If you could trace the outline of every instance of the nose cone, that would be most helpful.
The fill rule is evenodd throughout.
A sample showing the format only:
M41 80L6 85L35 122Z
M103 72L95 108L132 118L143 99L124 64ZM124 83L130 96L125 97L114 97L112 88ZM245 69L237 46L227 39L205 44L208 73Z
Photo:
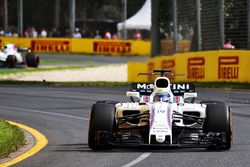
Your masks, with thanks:
M156 135L156 141L159 143L164 143L165 139L165 135Z

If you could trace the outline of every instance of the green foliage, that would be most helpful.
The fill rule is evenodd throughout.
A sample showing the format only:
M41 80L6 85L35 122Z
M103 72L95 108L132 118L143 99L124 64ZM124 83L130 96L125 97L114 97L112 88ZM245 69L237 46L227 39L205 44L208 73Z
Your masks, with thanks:
M11 125L7 122L3 120L0 120L0 158L2 158L6 157L12 152L16 150L25 143L25 139L24 134L18 127Z
M122 21L122 15L123 17L122 8L122 0L116 1L118 0L90 0L92 1L84 0L76 0L76 12L75 10L76 17L76 21L82 23L77 26L81 27L85 27L89 25L83 25L90 23L85 21L91 21L100 20L98 21L113 20L114 22L118 22ZM23 3L23 14L24 28L35 26L39 32L43 28L50 30L54 27L55 23L55 9L56 1L46 0L39 1L29 0L25 0ZM60 28L64 29L69 27L69 0L59 0L60 16ZM8 0L8 8L9 26L17 27L17 0ZM128 0L127 6L128 17L130 17L136 13L142 6L146 0ZM3 17L4 13L3 12L3 1L0 1L0 18L4 18ZM2 19L0 19L0 27L3 27L3 23Z
M127 0L127 14L128 18L132 16L142 7L146 0Z

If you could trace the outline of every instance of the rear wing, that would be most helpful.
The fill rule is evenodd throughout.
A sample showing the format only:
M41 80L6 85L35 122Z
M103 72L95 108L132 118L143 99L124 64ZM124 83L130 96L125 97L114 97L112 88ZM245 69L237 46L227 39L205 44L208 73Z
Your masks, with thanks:
M31 49L29 48L17 48L17 51L20 52L26 52L30 53L31 51Z
M195 85L191 83L173 83L170 85L171 89L171 90L175 97L176 96L183 96L185 92L186 93L194 93L195 91ZM131 91L139 92L141 94L139 95L143 95L150 96L154 89L154 84L152 83L132 83L131 87Z

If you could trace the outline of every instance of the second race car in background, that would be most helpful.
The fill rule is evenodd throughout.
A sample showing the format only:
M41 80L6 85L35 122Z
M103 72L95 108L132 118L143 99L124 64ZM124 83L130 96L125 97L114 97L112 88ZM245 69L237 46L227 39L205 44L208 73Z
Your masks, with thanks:
M3 67L11 68L15 68L18 65L22 65L27 64L28 67L33 67L37 68L39 65L40 60L38 56L31 52L32 51L28 48L18 48L16 44L8 43L10 44L5 44L0 52L0 61Z

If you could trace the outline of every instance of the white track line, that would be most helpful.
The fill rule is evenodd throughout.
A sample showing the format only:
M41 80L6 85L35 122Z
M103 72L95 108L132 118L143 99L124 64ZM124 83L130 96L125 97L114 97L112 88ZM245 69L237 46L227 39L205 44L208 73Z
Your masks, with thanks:
M73 116L74 115L63 114L59 113L47 112L39 110L35 110L31 109L20 108L5 106L0 106L0 108L11 110L27 111L30 112L42 114L54 115L55 116L60 116L64 117L77 119L84 120L88 121L89 120L88 118Z
M75 116L66 114L57 113L47 112L39 110L28 109L22 108L13 107L5 106L0 106L0 108L11 110L27 111L30 112L42 114L52 115L56 116L60 116L64 117L77 119L80 120L84 120L88 121L89 120L88 118L80 117ZM145 159L149 156L150 156L151 153L143 153L143 154L139 156L139 157L134 160L133 160L127 164L122 166L123 167L131 167L136 164L137 164Z
M147 158L149 156L150 156L151 153L144 153L141 155L136 159L132 161L127 164L122 166L123 167L131 167L140 162Z

